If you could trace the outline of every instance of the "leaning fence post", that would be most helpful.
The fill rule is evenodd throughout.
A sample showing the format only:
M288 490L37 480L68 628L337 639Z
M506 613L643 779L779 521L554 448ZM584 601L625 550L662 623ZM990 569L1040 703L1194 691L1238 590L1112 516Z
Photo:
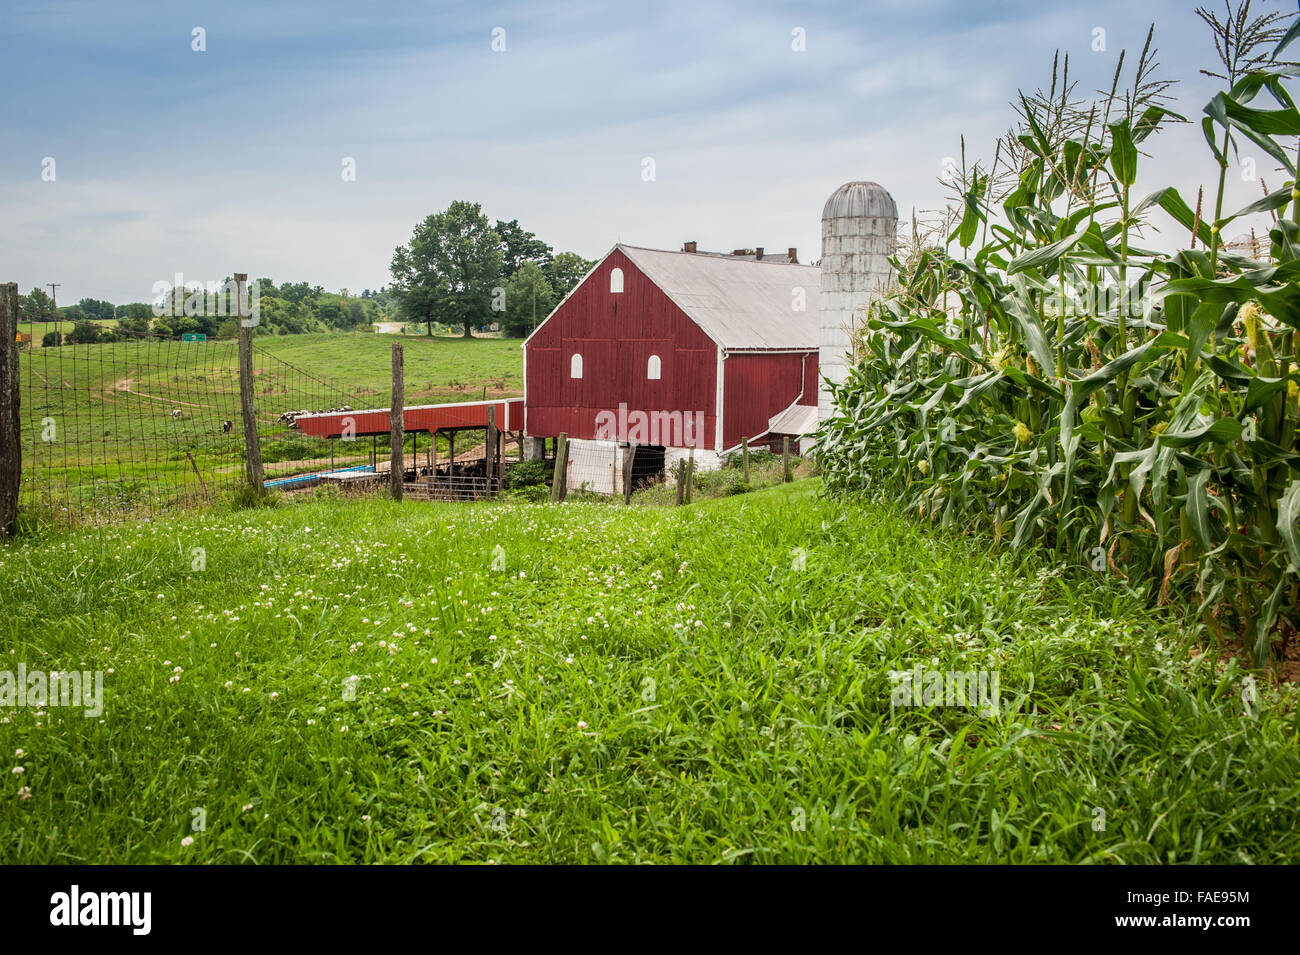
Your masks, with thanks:
M252 324L246 324L247 274L235 273L238 322L238 348L241 410L246 452L246 477L249 484L259 496L264 490L264 473L257 422L254 407L254 380L252 356Z
M750 458L748 438L746 436L742 441L743 480L746 485L749 485L751 477L750 466Z
M786 436L782 438L783 444L783 481L788 484L791 480L790 449L789 445L791 440Z
M625 505L630 505L632 493L634 461L637 447L636 443L628 443L624 461L623 477L624 501Z
M566 480L568 453L568 444L567 433L561 432L557 439L556 458L551 490L551 502L562 502L566 495Z
M19 429L20 415L20 385L19 352L17 344L18 312L18 287L16 283L0 284L0 394L0 534L12 536L17 530L17 513L21 467L21 449Z
M402 501L404 474L404 356L402 344L395 341L392 345L392 391L390 407L390 494L393 500Z
M496 427L495 406L489 406L487 410L487 426L485 434L485 444L484 448L487 496L491 499L495 479L499 466L497 453L498 447L498 432Z

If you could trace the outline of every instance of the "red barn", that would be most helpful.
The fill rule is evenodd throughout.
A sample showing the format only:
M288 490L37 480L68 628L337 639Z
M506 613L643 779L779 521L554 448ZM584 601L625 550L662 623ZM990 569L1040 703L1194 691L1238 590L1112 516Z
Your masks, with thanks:
M683 253L616 245L566 297L524 343L525 427L529 437L553 437L564 431L572 439L638 443L671 448L693 447L706 467L710 458L738 447L743 437L760 444L780 433L799 435L815 430L818 386L818 268L798 265L794 248L784 255L697 253L689 242Z

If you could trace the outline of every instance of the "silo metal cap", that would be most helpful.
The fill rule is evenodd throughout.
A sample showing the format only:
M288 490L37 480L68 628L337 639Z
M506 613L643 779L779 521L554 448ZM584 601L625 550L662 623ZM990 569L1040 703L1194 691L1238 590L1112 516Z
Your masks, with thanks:
M856 218L868 217L875 218L885 217L897 220L898 216L896 203L890 194L878 183L866 181L855 181L846 183L834 191L826 201L821 218L826 219L851 217Z

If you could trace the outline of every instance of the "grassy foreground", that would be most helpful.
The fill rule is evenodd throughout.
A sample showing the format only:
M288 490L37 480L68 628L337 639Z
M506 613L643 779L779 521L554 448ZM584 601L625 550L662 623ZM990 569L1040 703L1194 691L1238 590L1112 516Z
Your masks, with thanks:
M335 500L56 535L0 548L1 669L105 669L104 713L96 719L66 708L0 710L0 862L805 862L1293 862L1300 858L1300 762L1295 691L1259 687L1257 703L1243 703L1243 671L1188 650L1189 637L1104 579L986 550L980 542L940 536L886 510L825 500L816 479L677 509L507 503L468 506ZM890 671L916 667L999 672L1001 712L986 717L962 707L891 707Z

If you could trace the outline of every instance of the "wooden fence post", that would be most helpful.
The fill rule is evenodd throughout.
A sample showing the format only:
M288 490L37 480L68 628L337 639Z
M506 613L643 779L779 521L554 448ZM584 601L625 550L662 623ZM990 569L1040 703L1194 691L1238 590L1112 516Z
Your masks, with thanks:
M694 455L694 448L692 447L689 452L687 464L687 469L685 485L685 501L688 505L692 499L692 488L695 468Z
M686 469L686 462L679 459L673 468L673 473L676 480L676 485L675 506L681 506L684 502L684 489Z
M790 439L786 435L783 439L783 481L788 484L791 480L790 449L789 445Z
M397 501L402 501L404 476L404 356L403 347L400 342L393 342L391 356L392 391L390 406L390 496Z
M748 438L742 438L743 481L748 486L751 480L750 463L750 458Z
M0 535L10 536L16 533L19 487L21 471L20 414L20 379L19 352L17 343L18 315L18 287L16 283L0 284Z
M429 495L432 500L437 464L437 449L438 431L436 430L432 433L431 442L429 464L429 469L427 477L427 486Z
M235 273L234 278L236 285L236 310L238 317L238 349L241 409L246 455L246 477L250 486L259 496L264 492L264 472L260 446L260 440L254 406L254 378L252 356L252 343L253 325L245 325L245 303L247 299L247 273Z
M629 443L625 455L623 472L624 500L625 505L630 505L632 493L633 471L635 457L637 446L635 443Z
M496 426L495 407L490 405L487 410L487 428L485 434L485 468L487 497L491 497L495 479L498 474L499 463L498 458L498 449L499 433Z
M561 432L557 439L555 466L551 490L551 501L557 503L563 501L567 492L566 483L568 451L568 444L567 433Z

